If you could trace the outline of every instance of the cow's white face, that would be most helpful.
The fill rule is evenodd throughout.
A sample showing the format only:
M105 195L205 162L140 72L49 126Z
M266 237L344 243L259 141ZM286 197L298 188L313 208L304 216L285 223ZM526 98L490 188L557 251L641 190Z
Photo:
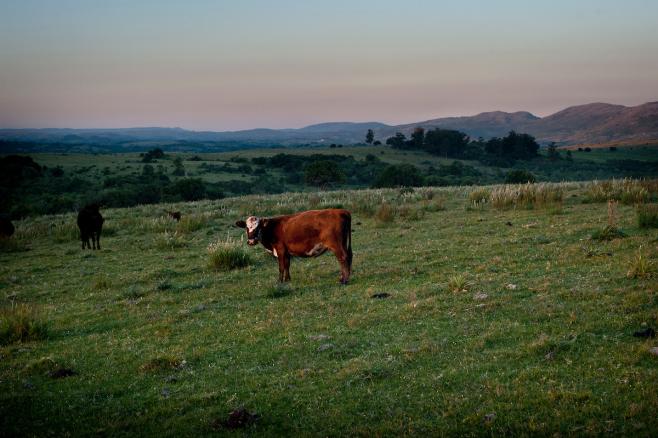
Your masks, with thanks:
M247 218L246 223L246 227L248 240L248 244L253 246L257 244L259 239L258 238L258 230L260 223L259 217L250 216L252 217Z
M247 237L248 238L247 243L252 246L259 243L261 221L258 217L250 216L244 221L237 221L236 226L246 229Z

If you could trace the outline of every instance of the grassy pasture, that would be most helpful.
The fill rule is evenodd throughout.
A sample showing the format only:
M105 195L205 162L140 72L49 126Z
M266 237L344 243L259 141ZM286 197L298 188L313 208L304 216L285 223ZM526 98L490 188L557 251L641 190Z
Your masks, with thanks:
M28 305L48 326L48 337L0 345L0 430L5 435L208 435L226 431L221 424L232 410L243 407L261 417L242 432L249 435L550 435L597 434L653 436L658 427L658 358L648 352L658 341L633 338L633 331L658 325L658 229L638 227L634 205L618 204L614 222L628 237L606 241L590 240L591 234L609 224L607 203L586 201L587 183L559 183L562 201L497 209L484 196L470 196L477 187L344 191L257 196L103 211L106 221L101 251L81 251L73 215L45 216L19 221L14 243L0 253L0 301L4 309ZM247 267L226 272L211 269L207 248L212 242L242 239L233 221L251 214L264 216L334 206L351 209L353 216L354 273L350 285L340 286L338 265L333 255L291 261L291 284L278 287L276 261L261 248L247 248L254 262ZM181 210L185 218L179 225L162 216L163 209ZM641 254L647 275L629 275ZM52 378L56 370L71 369L76 375ZM371 295L387 293L387 298L373 299Z

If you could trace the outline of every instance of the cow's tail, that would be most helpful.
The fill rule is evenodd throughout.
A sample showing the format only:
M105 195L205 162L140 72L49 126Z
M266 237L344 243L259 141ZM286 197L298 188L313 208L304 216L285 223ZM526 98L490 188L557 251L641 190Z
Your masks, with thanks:
M351 244L351 216L348 212L345 217L345 220L343 232L343 243L346 248L347 256L346 262L349 270L351 274L352 261L353 255Z

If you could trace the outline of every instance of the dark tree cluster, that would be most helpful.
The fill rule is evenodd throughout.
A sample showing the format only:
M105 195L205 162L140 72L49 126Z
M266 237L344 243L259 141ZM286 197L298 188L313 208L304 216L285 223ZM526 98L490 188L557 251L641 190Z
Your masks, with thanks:
M160 148L155 148L150 150L145 153L141 153L140 155L142 158L141 162L145 163L149 163L154 161L158 159L162 159L165 158L165 154L163 150Z
M411 139L407 139L405 135L399 132L386 140L386 144L396 149L417 150L423 150L431 154L448 158L478 159L484 162L497 162L501 165L510 163L516 160L530 160L538 155L539 146L533 137L527 134L521 134L511 131L507 136L500 138L492 138L487 141L482 140L472 141L465 133L455 130L437 128L426 131L420 127L416 127L411 135Z

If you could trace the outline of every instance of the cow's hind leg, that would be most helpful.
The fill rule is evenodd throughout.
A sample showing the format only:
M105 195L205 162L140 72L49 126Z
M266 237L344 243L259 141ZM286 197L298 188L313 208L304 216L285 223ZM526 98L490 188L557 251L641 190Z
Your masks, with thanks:
M341 267L341 271L340 284L347 284L351 273L351 250L349 254L343 247L339 247L335 249L332 249Z

